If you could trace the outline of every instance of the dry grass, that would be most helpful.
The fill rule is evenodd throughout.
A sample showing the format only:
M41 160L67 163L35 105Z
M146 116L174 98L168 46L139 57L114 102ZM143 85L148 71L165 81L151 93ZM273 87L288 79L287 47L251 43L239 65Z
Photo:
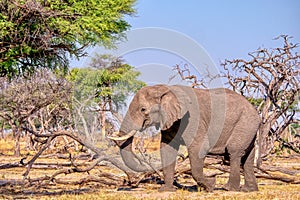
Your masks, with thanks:
M48 199L66 200L70 199L85 200L91 199L112 200L125 200L142 199L146 200L159 199L166 199L181 200L185 199L194 200L198 199L213 200L218 200L216 199L224 200L255 199L259 200L264 199L277 199L294 200L300 199L300 185L272 185L268 186L259 186L260 191L258 192L245 193L239 192L234 192L214 191L213 193L197 192L191 192L180 190L173 193L166 192L164 193L158 193L157 190L141 190L126 192L122 191L110 190L105 190L96 192L79 194L64 194L57 196L37 196L39 197L32 196L29 198Z
M1 186L1 183L6 180L22 180L22 175L26 169L19 167L18 168L4 169L0 170L0 199L56 199L61 200L74 199L83 200L87 199L122 200L141 199L145 200L156 199L171 199L178 200L187 199L191 200L196 199L205 199L209 200L216 199L226 199L230 200L237 199L300 199L300 185L285 184L277 181L258 179L259 187L259 191L250 193L236 192L229 192L221 190L222 185L227 181L227 174L218 177L216 188L213 193L199 192L191 192L182 190L178 190L173 193L159 193L157 190L160 186L156 184L144 184L140 187L135 189L131 189L127 187L117 186L104 186L97 183L89 183L82 185L63 185L50 182L46 185L34 186ZM13 140L7 139L5 140L0 140L0 164L14 162L18 162L20 158L12 156L13 148ZM277 157L270 160L274 165L283 166L295 170L300 170L300 161L299 157L286 159ZM39 177L47 175L50 176L59 169L32 169L29 175L32 178ZM89 174L97 176L97 174L104 171L107 172L117 174L121 177L127 177L120 171L98 165L95 169L90 171ZM77 180L89 175L86 173L74 173L69 175L61 175L58 177L67 180ZM52 163L58 162L60 163L69 161L62 159L52 159L40 158L35 162ZM195 184L192 179L186 178L180 178L179 183L187 185L191 185ZM23 156L28 156L27 160L33 156L33 152L26 151L24 147L24 143L22 143L22 152Z
M13 155L14 143L14 141L9 137L8 137L4 139L0 139L0 155L4 155L2 154L9 155Z

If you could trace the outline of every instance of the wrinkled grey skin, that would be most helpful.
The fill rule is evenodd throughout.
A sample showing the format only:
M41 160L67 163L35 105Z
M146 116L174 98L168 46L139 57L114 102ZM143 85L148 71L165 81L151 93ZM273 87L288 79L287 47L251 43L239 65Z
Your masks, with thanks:
M133 130L142 130L153 125L161 128L161 146L160 150L165 183L159 191L174 191L173 183L175 170L176 158L180 144L187 146L191 167L192 175L196 182L207 191L213 191L215 183L215 177L211 178L205 177L203 173L203 168L205 156L209 154L222 155L230 158L230 174L228 182L224 187L227 190L240 191L240 165L244 169L245 183L241 190L246 191L257 191L258 189L253 167L254 157L254 143L260 122L260 118L255 108L242 96L234 92L227 89L214 89L210 90L194 89L190 87L182 86L176 86L156 85L142 88L135 96L130 104L129 109L120 128L119 136L124 136ZM122 157L127 166L133 170L138 171L142 171L147 170L147 167L138 162L132 152L132 147L133 135L125 140L116 142L120 147Z

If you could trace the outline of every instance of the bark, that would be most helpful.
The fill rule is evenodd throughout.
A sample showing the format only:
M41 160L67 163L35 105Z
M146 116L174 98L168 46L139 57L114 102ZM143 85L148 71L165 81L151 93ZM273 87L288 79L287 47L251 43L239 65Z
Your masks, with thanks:
M0 139L4 139L5 138L4 133L4 125L5 127L4 121L3 121L0 126Z
M106 115L105 111L100 111L101 125L101 139L104 140L105 140L106 134Z
M18 128L14 125L12 125L13 136L15 141L14 146L14 156L19 157L20 157L20 141L21 133L21 129Z

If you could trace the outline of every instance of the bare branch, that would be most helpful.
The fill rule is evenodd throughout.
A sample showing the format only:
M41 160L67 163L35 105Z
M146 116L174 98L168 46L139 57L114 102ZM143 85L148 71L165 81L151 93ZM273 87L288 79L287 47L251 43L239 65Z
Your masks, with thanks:
M222 64L229 84L235 91L238 91L245 96L254 100L262 100L258 108L262 116L262 124L260 130L260 135L263 141L262 146L262 153L264 157L273 150L275 140L282 142L281 134L292 122L295 115L295 107L299 98L300 88L300 71L299 64L300 56L295 52L299 44L293 44L289 41L292 37L286 35L282 35L274 39L283 39L283 47L281 47L270 49L259 49L249 54L251 60L235 59L231 61L227 60Z

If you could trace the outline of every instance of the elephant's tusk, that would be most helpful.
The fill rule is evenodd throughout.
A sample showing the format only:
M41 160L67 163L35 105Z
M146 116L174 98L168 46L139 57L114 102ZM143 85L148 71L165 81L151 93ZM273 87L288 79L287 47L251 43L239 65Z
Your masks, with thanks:
M135 130L130 131L132 132L128 132L130 133L123 136L108 136L106 137L112 140L118 141L125 140L135 135L137 131Z

